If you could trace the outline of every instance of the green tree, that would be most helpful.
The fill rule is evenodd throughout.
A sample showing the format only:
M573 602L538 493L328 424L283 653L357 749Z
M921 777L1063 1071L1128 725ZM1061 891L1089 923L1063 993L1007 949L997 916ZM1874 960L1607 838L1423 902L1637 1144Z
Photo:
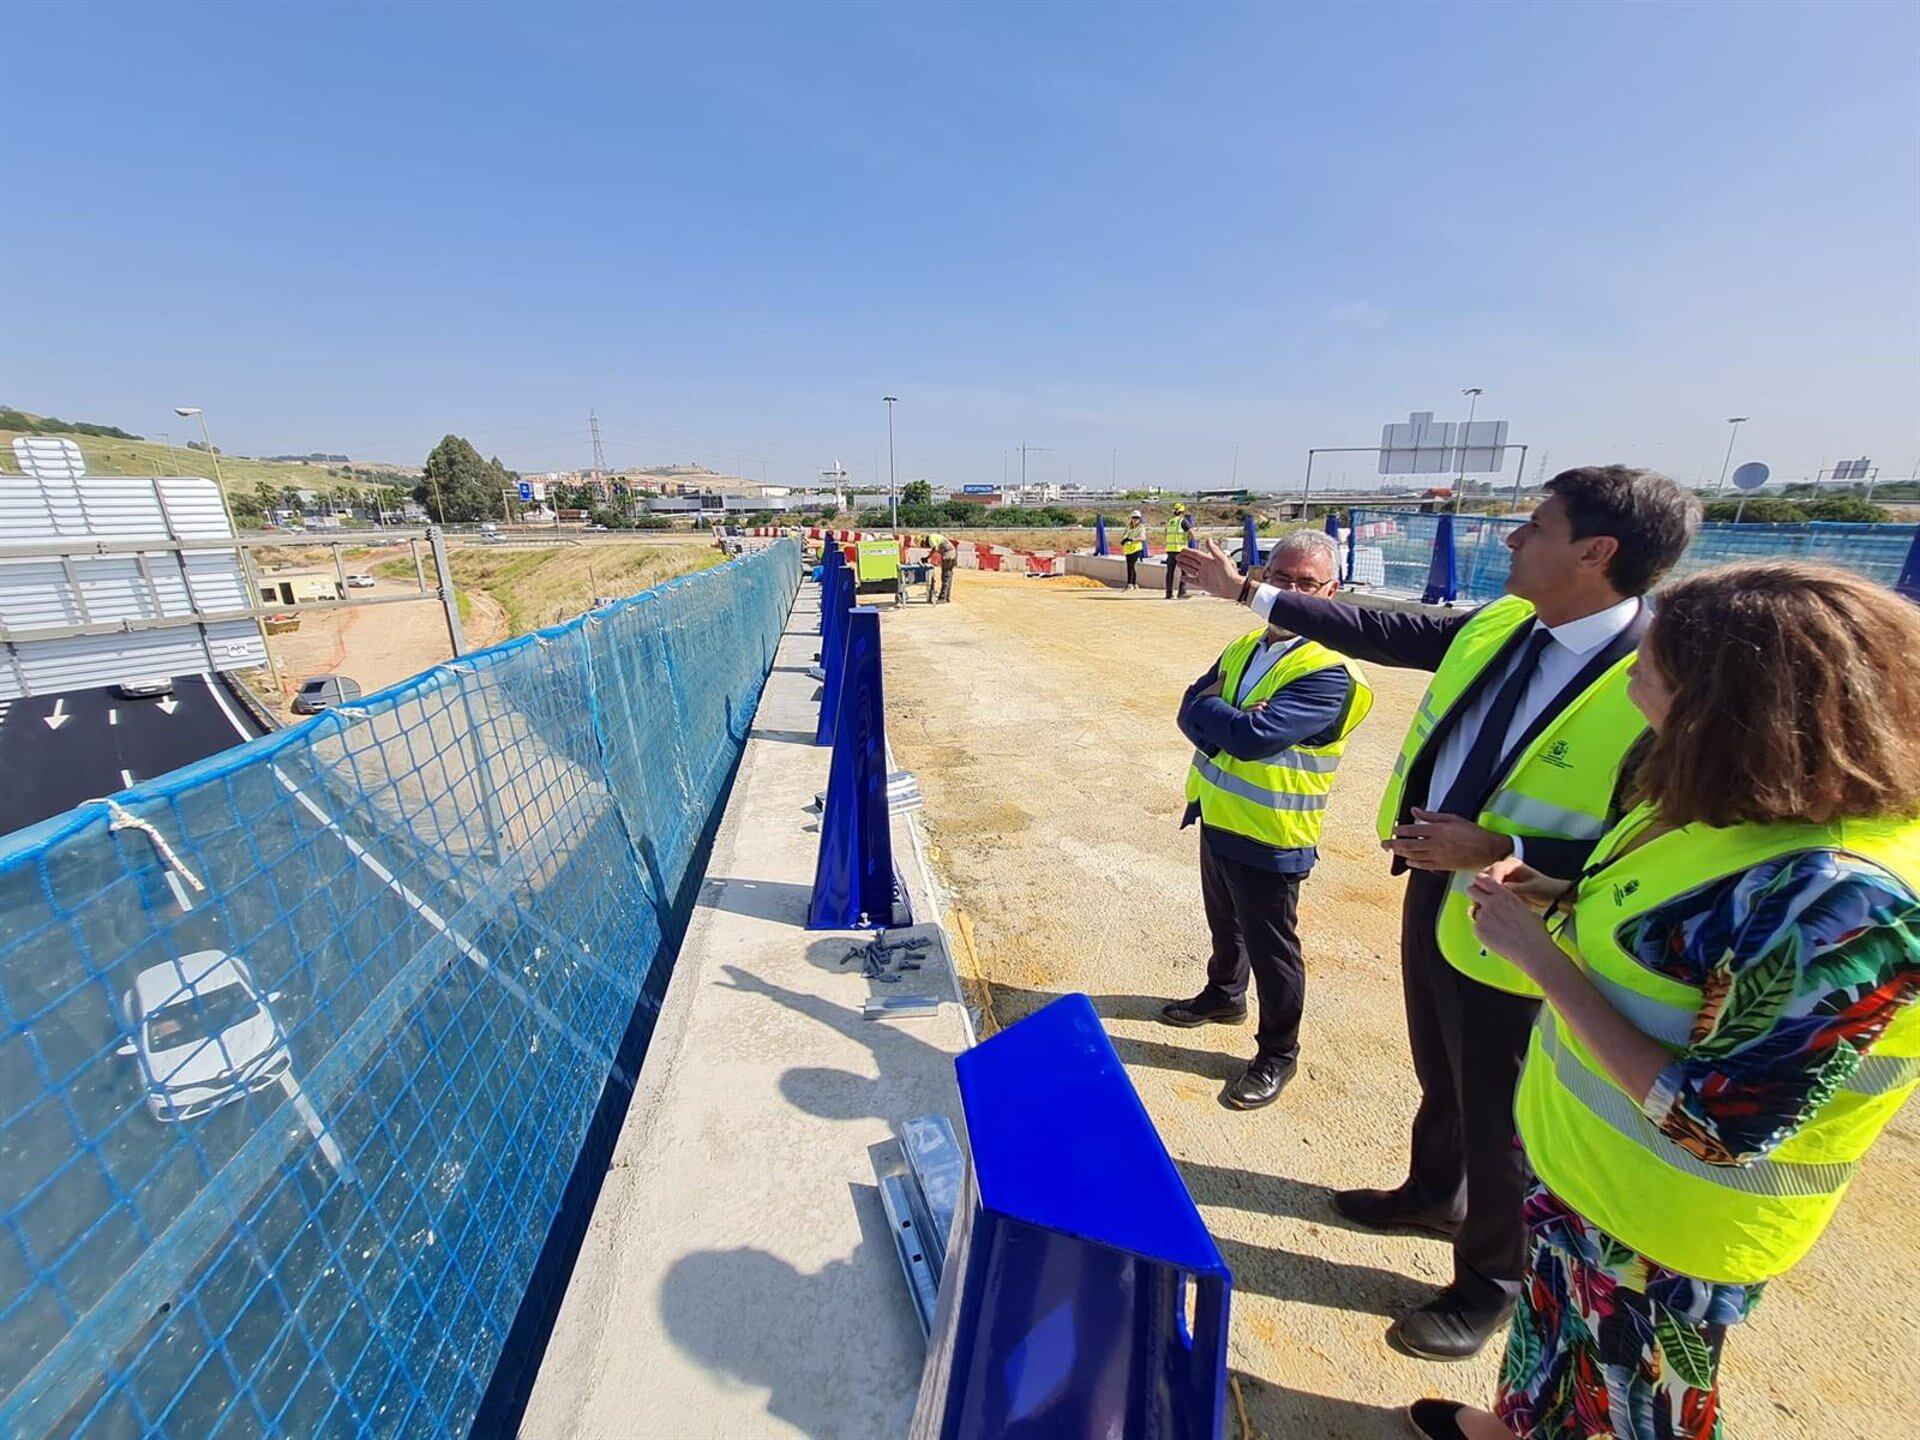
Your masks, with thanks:
M900 489L899 502L902 507L931 505L933 497L931 483L923 479L909 481Z
M1801 502L1810 520L1821 521L1837 521L1867 523L1886 523L1892 519L1892 513L1876 503L1868 502L1863 498L1842 496L1817 499Z
M1752 497L1745 502L1743 511L1741 500L1718 500L1705 506L1705 518L1710 521L1733 521L1737 518L1743 523L1802 523L1808 518L1807 511L1799 504L1775 497Z
M265 481L256 481L252 498L255 509L263 515L280 506L281 502L279 490ZM236 496L234 504L239 505L239 497Z
M497 459L484 460L466 439L449 434L428 455L421 480L413 488L413 497L436 522L467 522L500 517L504 511L503 490L516 480Z

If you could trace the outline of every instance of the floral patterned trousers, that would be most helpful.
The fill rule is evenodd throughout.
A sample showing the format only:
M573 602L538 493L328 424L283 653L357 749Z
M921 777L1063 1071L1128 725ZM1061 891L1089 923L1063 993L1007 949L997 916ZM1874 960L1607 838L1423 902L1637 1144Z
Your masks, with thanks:
M1527 1203L1532 1240L1529 1267L1513 1320L1499 1383L1496 1413L1523 1440L1723 1440L1716 1370L1727 1329L1750 1313L1762 1287L1713 1285L1665 1270L1567 1212L1540 1186Z

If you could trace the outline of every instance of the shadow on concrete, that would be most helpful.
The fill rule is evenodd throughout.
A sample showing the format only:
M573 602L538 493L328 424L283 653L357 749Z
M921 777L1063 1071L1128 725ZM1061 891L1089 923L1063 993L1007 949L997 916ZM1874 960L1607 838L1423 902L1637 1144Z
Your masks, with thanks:
M1290 1389L1237 1369L1230 1373L1237 1383L1252 1434L1270 1440L1307 1440L1388 1440L1401 1440L1409 1434L1403 1410ZM1237 1433L1237 1421L1229 1418L1229 1433ZM1229 1416L1235 1410L1230 1399Z
M804 923L811 898L811 886L792 882L709 876L703 884L695 908L718 910L756 918L791 923Z
M865 1430L865 1424L850 1425L850 1397L825 1378L844 1372L847 1348L872 1345L872 1339L804 1323L804 1316L870 1308L875 1273L899 1279L884 1211L876 1186L848 1185L849 1198L860 1223L861 1241L851 1255L806 1275L776 1255L752 1248L698 1252L681 1258L667 1271L660 1292L660 1318L677 1346L709 1370L749 1387L769 1389L767 1412L808 1436L824 1437ZM890 1299L868 1316L873 1334L918 1337L918 1321L903 1282L886 1287ZM835 1298L837 1292L858 1297L855 1306Z
M858 1011L776 984L733 965L721 967L732 988L760 995L818 1021L871 1051L878 1075L871 1077L823 1067L795 1067L784 1072L778 1081L782 1096L805 1113L828 1119L878 1118L891 1122L904 1117L899 1092L891 1078L902 1073L952 1073L952 1056L911 1032L912 1021L868 1021Z
M1216 1235L1215 1240L1233 1276L1236 1290L1332 1309L1395 1318L1432 1298L1437 1286L1393 1271L1328 1259L1318 1255L1265 1247Z
M815 742L815 733L809 730L761 728L754 728L748 732L748 738L781 743L791 743L812 746Z

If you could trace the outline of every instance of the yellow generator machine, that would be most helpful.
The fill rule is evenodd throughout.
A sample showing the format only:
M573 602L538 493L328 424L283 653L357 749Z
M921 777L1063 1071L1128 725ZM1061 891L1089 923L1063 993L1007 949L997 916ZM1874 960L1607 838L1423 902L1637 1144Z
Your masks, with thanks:
M896 536L862 539L856 542L855 577L856 593L892 593L898 603L900 586L900 542Z

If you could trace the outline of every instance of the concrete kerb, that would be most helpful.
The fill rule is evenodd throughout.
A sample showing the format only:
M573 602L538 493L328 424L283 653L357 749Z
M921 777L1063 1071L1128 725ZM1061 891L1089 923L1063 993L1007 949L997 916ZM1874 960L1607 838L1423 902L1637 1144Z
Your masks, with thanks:
M889 1140L905 1117L939 1111L960 1125L951 1060L973 1037L957 976L932 946L924 969L885 986L840 961L864 936L803 930L819 832L810 800L825 785L829 753L792 737L811 734L818 703L804 663L816 648L817 589L803 585L757 714L635 1092L520 1428L527 1436L902 1434L916 1394L924 1349L874 1184L871 1150ZM914 816L892 822L900 868L922 922L942 914ZM867 996L918 993L948 1000L928 1019L866 1020L860 1011Z

